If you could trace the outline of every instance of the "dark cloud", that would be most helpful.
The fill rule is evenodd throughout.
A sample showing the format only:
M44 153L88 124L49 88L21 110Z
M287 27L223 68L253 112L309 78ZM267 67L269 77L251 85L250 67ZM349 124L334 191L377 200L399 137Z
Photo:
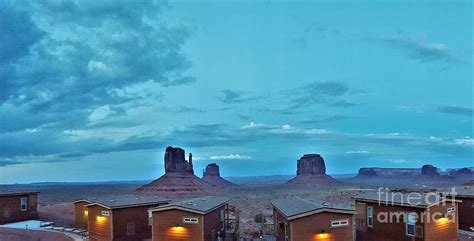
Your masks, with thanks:
M248 93L243 91L233 91L235 90L225 89L227 90L222 90L223 97L219 97L219 100L225 104L234 104L246 102L253 101L261 99L261 97L255 97L248 96Z
M71 123L84 124L77 121L67 122L72 119L85 120L92 109L105 105L110 105L112 109L121 104L147 98L158 97L162 94L157 90L148 90L148 95L138 94L116 94L124 89L151 81L165 87L194 83L195 79L184 73L191 64L181 51L181 47L190 35L186 27L165 25L159 18L163 4L151 1L137 3L110 1L82 1L78 2L64 1L46 2L42 3L28 2L16 5L3 1L0 7L0 27L4 33L0 39L0 79L1 83L0 108L2 112L2 130L13 131L62 121L69 127ZM19 122L12 120L23 116Z
M449 114L462 115L468 116L472 117L473 113L473 111L472 107L459 106L453 105L441 105L443 106L438 106L437 109L440 112Z
M126 144L92 134L107 124L107 128L120 127L130 127L135 124L124 118L116 118L112 121L100 120L105 118L125 116L128 108L159 102L164 97L160 88L189 84L196 82L194 78L185 74L191 64L181 49L190 35L187 28L178 24L171 25L162 21L163 2L153 1L134 3L127 1L86 1L25 2L17 5L5 0L0 3L0 28L3 34L0 40L0 122L0 139L6 141L0 141L0 158L11 164L25 161L25 157L36 157L28 159L40 161L74 160L95 153L101 153L116 150L138 149L143 148L139 138L130 138ZM102 108L107 113L94 113ZM99 118L99 122L93 122L95 118Z
M343 82L337 81L316 81L304 86L289 90L284 93L285 98L289 99L290 105L285 110L292 110L316 104L321 104L329 106L338 107L351 107L356 105L356 104L343 99L342 98L347 95L350 90L347 84Z
M406 52L406 53L410 58L422 61L438 61L442 60L447 61L456 61L457 59L456 55L454 50L444 44L440 43L429 42L423 37L416 37L404 35L398 34L400 35L386 36L377 36L368 38L369 40L390 45L391 46L398 48Z
M42 38L43 34L32 21L29 15L25 12L15 8L5 0L0 3L0 27L2 34L0 48L0 64L2 65L13 62L22 57L28 54L31 46L36 42Z

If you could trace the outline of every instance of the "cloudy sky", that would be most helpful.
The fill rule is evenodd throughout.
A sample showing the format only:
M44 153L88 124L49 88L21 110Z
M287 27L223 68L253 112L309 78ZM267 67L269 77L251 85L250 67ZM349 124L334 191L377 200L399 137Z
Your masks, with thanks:
M429 162L441 168L473 166L473 152L472 3L468 1L428 3L349 2L315 1L294 3L278 1L229 2L225 1L152 3L148 1L141 3L110 1L0 1L0 182L139 180L155 178L163 173L163 150L168 145L183 147L195 156L195 170L199 175L206 163L217 162L224 176L295 174L297 160L303 153L322 153L329 173L355 173L361 167L418 167Z

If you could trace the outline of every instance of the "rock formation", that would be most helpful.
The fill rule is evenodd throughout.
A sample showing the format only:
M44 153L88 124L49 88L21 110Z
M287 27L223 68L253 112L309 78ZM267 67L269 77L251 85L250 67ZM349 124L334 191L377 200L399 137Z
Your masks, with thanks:
M317 154L306 154L297 161L297 176L286 183L289 184L304 185L311 186L315 185L334 184L339 182L328 175L326 175L326 169L324 160L321 155Z
M422 173L420 168L379 168L375 167L373 168L360 168L357 176L360 177L413 177L418 175Z
M414 184L421 185L444 182L451 182L455 181L453 176L443 173L436 167L427 163L420 168L360 168L358 175L350 180L356 182L378 182L381 184L389 184L413 182Z
M166 196L172 197L177 196L197 196L205 194L212 194L212 187L194 175L192 159L192 155L190 152L188 162L185 158L185 151L180 148L175 148L170 146L166 148L164 158L165 174L150 183L140 187L137 191L141 193Z
M432 165L426 164L428 165L423 165L421 171L421 175L428 176L439 176L440 174L438 168L437 168Z
M447 174L452 177L456 178L458 180L468 181L474 179L474 167L463 167L465 168L449 169L447 170Z
M193 168L192 157L192 153L189 153L189 161L185 161L185 152L183 149L179 148L174 148L170 146L169 145L166 149L164 158L165 168L165 173L173 172L184 173L189 173L194 174Z
M219 167L216 163L210 163L212 164L208 164L203 172L203 176L202 180L211 185L220 188L227 188L232 186L236 185L226 180L220 176L220 172Z
M297 175L314 174L325 174L326 172L325 163L322 157L318 154L305 154L302 158L298 160L297 165Z

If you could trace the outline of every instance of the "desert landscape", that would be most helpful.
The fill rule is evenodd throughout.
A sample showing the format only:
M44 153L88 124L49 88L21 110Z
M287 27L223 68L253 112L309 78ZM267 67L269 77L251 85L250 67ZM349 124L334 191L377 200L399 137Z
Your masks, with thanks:
M164 163L166 167L166 173L156 180L148 181L97 183L43 183L16 185L0 185L0 190L36 190L40 192L38 199L38 208L39 218L66 227L74 227L74 201L85 198L113 197L117 199L128 194L137 193L179 200L186 197L196 197L212 195L230 197L231 205L239 209L240 225L240 237L244 240L270 240L275 233L273 219L272 200L292 197L298 197L326 202L332 205L353 205L352 197L359 194L375 191L381 187L399 191L426 191L446 191L454 187L458 190L474 190L472 183L474 177L473 168L452 169L447 172L442 172L431 165L426 165L419 169L375 168L361 168L358 174L350 175L327 175L325 161L320 154L310 154L302 156L296 163L298 172L296 176L284 176L224 178L220 177L218 166L214 164L205 169L203 180L195 175L189 160L184 160L184 149L168 147L165 153ZM14 231L0 229L0 235L7 240L14 240L9 238Z
M473 1L467 0L408 1L403 0L21 0L0 0L0 241L474 241L474 198Z

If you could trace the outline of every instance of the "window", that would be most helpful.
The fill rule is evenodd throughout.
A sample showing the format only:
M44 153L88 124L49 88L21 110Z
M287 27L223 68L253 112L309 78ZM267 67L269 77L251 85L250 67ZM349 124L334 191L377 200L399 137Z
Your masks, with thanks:
M288 241L289 240L288 231L288 225L285 223L284 227L285 241Z
M455 207L451 207L447 209L447 212L450 213L454 213L455 211Z
M331 227L335 227L333 228L347 226L349 225L349 221L347 220L334 220L336 221L331 221Z
M367 207L367 226L369 227L373 227L373 207Z
M133 222L129 222L131 223L127 223L127 236L134 236L135 234L135 223Z
M409 236L415 236L416 232L415 231L415 227L417 216L417 214L415 213L409 213L407 214L406 223L406 234Z
M22 197L20 200L20 205L21 211L27 211L27 199L26 197Z
M198 224L199 220L198 222L198 218L194 217L185 217L184 219L183 217L183 222L186 224Z

